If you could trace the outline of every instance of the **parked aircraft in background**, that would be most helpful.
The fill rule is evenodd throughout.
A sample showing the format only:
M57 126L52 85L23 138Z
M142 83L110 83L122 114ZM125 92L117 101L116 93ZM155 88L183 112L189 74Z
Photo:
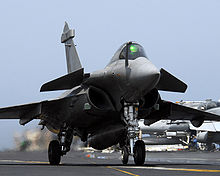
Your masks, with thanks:
M180 120L176 121L166 120L161 120L150 125L151 126L144 125L144 120L140 120L139 123L141 132L143 133L143 141L144 141L146 145L166 145L179 144L188 145L190 138L190 136L194 134L195 132L196 131L190 130L189 121L182 121ZM149 134L149 136L145 137L144 138L145 134Z
M169 120L161 120L150 125L151 126L144 125L144 120L139 121L140 128L143 134L150 134L151 136L144 139L145 144L150 145L156 145L179 144L189 144L192 136L196 136L198 142L202 144L207 151L213 149L213 143L220 143L220 122L206 121L198 128L193 126L190 121L182 120L173 121ZM220 115L220 101L213 101L209 99L203 101L181 101L176 103L186 106L197 109ZM217 125L215 124L219 124L219 126Z
M214 144L212 143L220 144L220 122L206 121L198 128L196 128L192 125L190 125L190 129L192 130L196 130L197 132L197 141L201 143L206 144L204 146L206 150L211 150L214 148ZM208 99L204 101L181 101L176 103L183 105L184 106L190 107L201 110L218 115L220 115L220 101L214 101L210 99Z

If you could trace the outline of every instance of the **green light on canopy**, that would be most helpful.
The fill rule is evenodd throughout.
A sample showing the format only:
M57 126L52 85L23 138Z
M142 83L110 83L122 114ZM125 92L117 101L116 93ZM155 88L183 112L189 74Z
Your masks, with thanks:
M130 51L133 52L137 52L138 50L138 48L136 46L132 45L130 47Z

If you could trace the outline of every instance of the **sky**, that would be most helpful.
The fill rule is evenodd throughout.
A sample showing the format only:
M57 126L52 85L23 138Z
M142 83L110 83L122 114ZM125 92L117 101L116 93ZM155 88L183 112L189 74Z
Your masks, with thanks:
M67 73L64 48L63 44L59 43L65 20L68 22L70 27L76 29L76 36L74 39L81 62L86 72L91 72L105 67L120 45L128 41L136 41L144 47L149 59L159 68L163 68L188 84L188 89L185 94L162 92L161 94L163 99L174 101L185 100L200 100L211 99L216 100L220 99L219 87L220 47L220 0L214 0L120 0L102 1L104 0L83 1L65 0L61 1L51 0L46 1L40 0L36 1L20 0L8 0L0 2L0 107L3 107L39 101L58 96L61 92L40 93L39 90L42 84L48 81L59 77ZM24 127L19 125L18 120L0 120L0 149L13 148L13 135L17 132L21 132L27 129L37 127L37 121L32 122Z

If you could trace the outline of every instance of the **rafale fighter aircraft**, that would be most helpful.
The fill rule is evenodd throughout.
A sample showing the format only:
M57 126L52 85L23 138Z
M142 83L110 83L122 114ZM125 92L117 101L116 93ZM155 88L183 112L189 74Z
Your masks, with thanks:
M88 141L90 146L96 149L103 149L119 143L123 153L122 162L127 165L129 155L133 156L136 165L142 165L145 161L145 146L143 140L137 140L139 130L138 125L138 119L145 119L145 122L150 124L163 118L175 120L180 119L186 119L191 120L194 125L198 126L202 124L204 120L220 120L220 116L193 109L162 100L157 90L180 92L185 92L187 85L163 69L158 70L146 56L143 47L135 42L129 42L122 45L117 51L107 66L103 69L89 74L84 72L77 54L73 39L75 35L74 30L70 30L66 22L61 39L61 42L65 44L68 74L44 84L41 88L41 91L67 90L61 97L51 100L0 109L0 119L20 119L20 124L24 125L34 119L41 119L39 125L45 126L51 131L58 134L58 140L54 140L50 142L48 150L48 156L50 164L59 164L61 157L69 151L73 135L79 136L82 141Z

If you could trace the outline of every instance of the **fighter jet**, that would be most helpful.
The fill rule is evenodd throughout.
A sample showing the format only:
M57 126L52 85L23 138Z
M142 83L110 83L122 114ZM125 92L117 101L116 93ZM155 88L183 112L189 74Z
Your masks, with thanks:
M143 137L142 138L146 145L165 145L180 144L187 145L188 139L194 131L192 130L190 130L190 128L189 123L191 122L176 120L178 121L165 120L161 120L154 123L149 126L145 125L144 124L144 120L140 119L138 123L142 134L143 134ZM144 135L147 134L148 134L148 136Z
M198 128L193 126L189 121L183 120L172 121L170 120L161 120L154 123L149 126L145 125L144 124L144 120L139 120L139 127L143 134L148 134L152 135L144 138L143 139L146 145L163 145L181 143L185 144L189 144L190 140L190 137L195 136L196 136L198 142L202 143L206 150L211 150L213 147L213 143L220 143L219 130L216 124L219 122L208 121L204 121L204 123ZM220 115L220 102L218 101L214 101L210 99L208 99L204 101L184 101L182 100L176 103L192 108L197 109L218 115Z
M220 144L220 132L217 123L219 123L220 122L206 121L205 121L202 126L201 126L198 128L196 128L191 125L190 124L190 129L196 131L197 133L196 137L198 142L202 143L205 150L212 150L215 148L213 144L214 143ZM219 115L220 115L220 101L214 101L210 99L208 99L204 101L181 101L176 103L183 105L184 106L185 106L197 109L214 114Z
M168 133L172 133L175 132L176 134L176 136L181 136L186 133L182 133L184 132L189 132L190 130L189 122L188 121L176 120L178 121L165 120L161 120L154 123L149 126L144 125L144 121L143 120L139 120L139 124L140 128L141 129L143 133L149 134L164 135L169 136ZM178 133L179 132L181 133Z
M182 143L186 144L190 142L190 136L195 136L197 137L197 141L206 144L208 150L210 147L211 149L212 143L219 143L220 139L219 135L219 131L217 131L215 127L215 123L212 121L205 121L202 126L199 127L199 128L192 126L190 122L185 120L179 120L175 121L167 120L161 120L154 123L148 126L149 125L144 125L144 120L139 120L139 127L143 134L149 134L152 136L144 138L143 139L146 145L162 145L171 144ZM188 107L201 110L207 112L212 113L218 115L220 115L220 102L218 101L213 101L210 99L208 99L204 101L184 101L182 100L175 103Z
M185 92L187 85L163 69L158 69L147 57L142 46L135 42L128 42L122 45L116 52L105 68L91 73L85 73L78 56L73 40L76 31L70 29L66 22L61 38L61 42L65 44L66 57L68 74L44 84L39 91L45 91L68 90L58 98L51 100L0 109L0 119L20 119L20 124L24 125L34 119L40 119L39 125L46 126L49 130L58 135L58 140L51 141L48 148L48 156L50 164L55 165L59 164L62 156L69 152L73 135L79 136L82 141L87 141L91 147L102 150L116 144L120 144L123 153L122 162L127 165L129 155L133 156L136 165L143 165L145 161L145 146L143 140L136 140L139 132L138 123L138 119L147 119L149 123L157 121L163 118L176 120L179 119L187 119L192 121L197 125L201 124L204 120L220 120L219 116L165 101L161 99L158 90L178 92Z

